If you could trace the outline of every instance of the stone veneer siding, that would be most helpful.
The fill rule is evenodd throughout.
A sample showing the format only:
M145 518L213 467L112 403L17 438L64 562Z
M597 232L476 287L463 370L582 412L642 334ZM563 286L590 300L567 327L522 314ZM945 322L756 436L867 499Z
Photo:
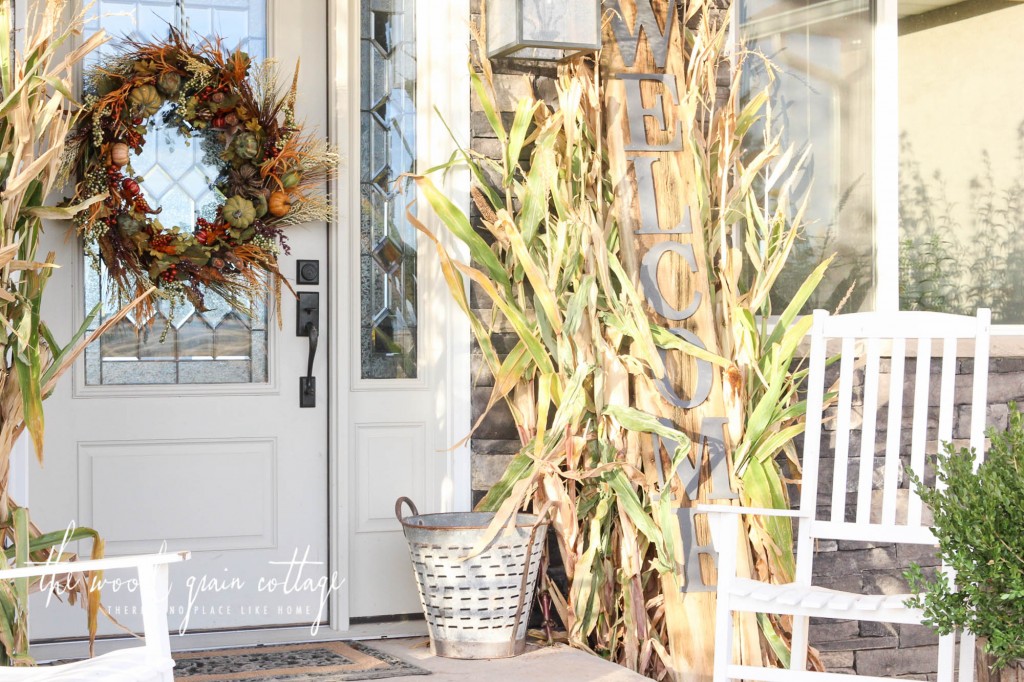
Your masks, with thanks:
M905 677L909 679L935 679L936 637L927 627L816 619L812 621L811 640L829 671ZM815 560L815 584L836 589L898 593L908 591L901 574L913 561L927 567L938 564L930 548L847 542L819 543ZM498 479L520 445L511 415L504 403L494 407L471 439L473 500L475 504ZM531 95L550 100L554 93L554 67L543 63L517 63L500 59L493 64L500 108L508 126L518 98ZM1010 400L1024 403L1024 358L993 358L990 363L988 424L1005 428ZM475 422L486 405L494 382L474 341L472 418ZM498 153L497 141L475 97L472 102L471 129L473 150L496 157ZM959 395L954 424L954 437L966 439L969 415L965 397ZM831 496L831 465L823 460L819 491L823 498ZM507 353L516 342L513 333L496 333L495 346L500 353ZM476 311L489 315L489 302L475 287L470 298ZM479 22L480 0L472 0L473 22ZM971 372L971 361L962 361L958 371L965 375ZM831 443L832 433L826 429L823 435L823 449ZM852 433L850 453L858 452L857 435ZM850 498L855 497L856 476L850 476ZM472 207L471 218L479 229L479 213ZM879 420L879 433L883 432L885 421ZM906 376L913 380L914 373L908 369ZM858 464L856 458L851 456L851 466ZM904 477L902 487L909 487Z

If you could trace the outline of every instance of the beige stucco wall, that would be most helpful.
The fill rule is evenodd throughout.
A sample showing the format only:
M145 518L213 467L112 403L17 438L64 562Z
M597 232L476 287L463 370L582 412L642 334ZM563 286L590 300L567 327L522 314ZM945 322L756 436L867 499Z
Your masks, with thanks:
M958 225L970 225L969 189L971 180L983 172L981 151L986 149L991 155L996 186L1005 188L1018 171L1018 128L1024 120L1024 68L1022 64L1024 33L1024 9L1022 5L904 35L899 38L900 129L908 134L923 175L928 179L934 170L940 170L947 182L946 195L955 206L953 216Z

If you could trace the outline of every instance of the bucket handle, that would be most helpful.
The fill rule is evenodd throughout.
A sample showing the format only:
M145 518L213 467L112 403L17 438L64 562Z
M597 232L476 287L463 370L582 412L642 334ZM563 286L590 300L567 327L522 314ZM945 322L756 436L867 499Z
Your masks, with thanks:
M409 498L405 496L400 496L395 503L395 514L397 519L403 526L408 525L405 520L402 513L402 507L403 503L408 506L412 516L418 516L419 512L414 502Z
M553 507L553 501L547 500L539 513L537 521L532 527L525 553L524 569L521 581L520 589L511 637L510 645L510 655L515 655L515 645L520 623L524 615L526 590L528 582L529 567L535 538L538 530L545 523L548 516ZM538 574L538 581L542 578Z

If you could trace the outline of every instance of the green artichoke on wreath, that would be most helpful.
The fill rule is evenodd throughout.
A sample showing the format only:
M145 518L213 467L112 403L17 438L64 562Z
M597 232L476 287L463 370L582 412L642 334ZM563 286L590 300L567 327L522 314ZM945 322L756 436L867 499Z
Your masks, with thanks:
M181 75L173 71L169 71L161 74L158 78L156 86L160 93L167 97L173 97L178 91L181 85Z
M255 134L250 132L246 132L238 135L232 140L231 147L231 151L238 157L246 160L250 160L256 157L259 152L259 143Z
M156 87L147 84L133 88L129 95L129 102L134 110L143 118L151 116L157 113L162 105L163 101Z
M243 229L252 224L256 217L256 210L252 202L240 196L236 195L228 199L223 207L223 215L226 222L233 227L237 229Z
M148 274L152 280L157 280L163 272L167 270L172 264L168 261L157 258L152 261L148 269Z

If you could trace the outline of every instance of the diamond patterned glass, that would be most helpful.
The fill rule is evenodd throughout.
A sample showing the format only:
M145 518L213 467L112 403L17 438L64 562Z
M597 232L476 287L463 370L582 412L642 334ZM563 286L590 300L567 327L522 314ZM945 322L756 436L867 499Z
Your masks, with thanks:
M415 199L414 186L400 177L416 169L416 69L415 0L364 0L361 11L361 133L360 164L361 198L360 259L361 311L361 377L367 379L414 378L417 372L417 334L416 231L405 218L405 206Z
M162 302L153 320L125 320L86 350L86 381L87 385L267 383L267 312L264 300L254 304L251 317L237 313L216 295L207 292L206 303L211 309L200 313L185 303L173 311ZM108 55L123 36L141 40L166 36L171 26L184 27L191 37L220 38L226 49L241 48L257 61L266 57L266 0L101 0L86 30L87 34L103 28L115 38L99 51ZM146 178L141 186L150 205L162 207L161 223L191 228L196 218L212 211L215 202L222 200L211 186L217 171L203 162L201 147L156 124L160 116L153 117L143 154L131 157L132 169ZM86 268L85 309L89 310L106 297L100 275L90 265ZM112 306L104 314L115 312Z

